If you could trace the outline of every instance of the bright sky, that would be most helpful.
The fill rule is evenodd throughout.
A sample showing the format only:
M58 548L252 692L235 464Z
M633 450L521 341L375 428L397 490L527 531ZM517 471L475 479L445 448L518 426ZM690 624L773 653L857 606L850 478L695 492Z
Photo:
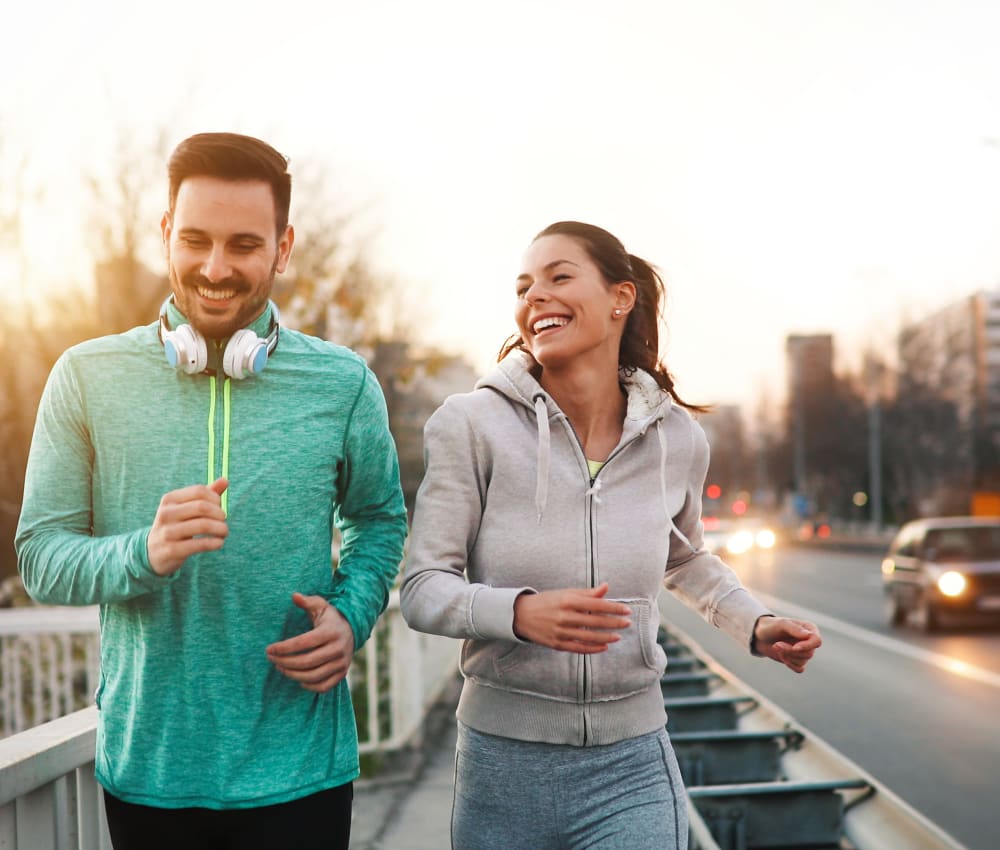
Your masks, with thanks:
M694 402L756 402L764 390L777 402L784 392L784 338L787 333L833 332L845 366L863 344L890 345L899 323L973 291L1000 283L1000 5L989 0L601 0L504 0L398 0L137 3L132 0L42 0L20 5L0 56L0 131L11 150L28 152L35 183L45 189L44 213L25 225L33 287L63 278L65 263L86 255L89 220L72 205L79 173L113 157L113 130L125 124L141 135L167 125L174 143L193 131L229 129L260 135L297 161L327 162L346 203L371 209L379 265L405 282L399 309L414 317L428 340L466 354L484 370L512 327L513 283L522 251L533 234L552 221L571 217L602 225L663 270L669 287L667 359L683 395ZM25 286L8 261L0 266L0 287Z

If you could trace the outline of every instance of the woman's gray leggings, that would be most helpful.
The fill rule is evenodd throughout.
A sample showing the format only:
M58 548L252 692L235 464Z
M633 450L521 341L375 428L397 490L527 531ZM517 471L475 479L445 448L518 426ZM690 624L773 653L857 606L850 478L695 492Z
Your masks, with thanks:
M452 828L452 850L680 850L687 848L688 824L685 793L674 753L665 729L607 746L583 747L526 742L484 734L459 723Z

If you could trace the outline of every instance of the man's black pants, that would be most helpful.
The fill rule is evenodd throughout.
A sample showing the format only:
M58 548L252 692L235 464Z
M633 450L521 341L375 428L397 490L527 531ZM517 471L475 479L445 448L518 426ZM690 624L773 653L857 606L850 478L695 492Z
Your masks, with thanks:
M246 809L215 810L204 808L167 809L127 803L104 791L105 807L114 850L348 850L353 796L353 783L340 786L285 803Z

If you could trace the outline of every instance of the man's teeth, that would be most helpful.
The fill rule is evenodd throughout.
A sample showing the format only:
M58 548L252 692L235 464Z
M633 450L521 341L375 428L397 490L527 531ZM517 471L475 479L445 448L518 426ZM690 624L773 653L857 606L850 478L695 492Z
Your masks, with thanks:
M198 293L203 297L212 300L226 300L235 296L235 290L227 290L209 289L201 287L198 287Z
M549 317L537 321L532 327L533 332L536 334L545 329L551 327L561 327L567 325L569 321L569 319L561 317Z

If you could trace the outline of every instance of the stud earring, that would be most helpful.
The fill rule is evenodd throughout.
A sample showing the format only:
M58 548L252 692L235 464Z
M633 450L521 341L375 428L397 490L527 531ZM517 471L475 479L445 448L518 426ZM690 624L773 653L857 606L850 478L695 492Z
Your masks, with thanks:
M621 315L622 311L621 309L617 308L614 311L614 315L618 316Z

